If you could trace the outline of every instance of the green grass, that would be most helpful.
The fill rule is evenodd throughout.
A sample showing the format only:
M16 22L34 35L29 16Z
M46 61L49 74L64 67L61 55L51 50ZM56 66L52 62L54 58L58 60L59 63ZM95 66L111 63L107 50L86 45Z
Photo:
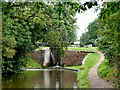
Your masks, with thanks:
M81 66L69 66L67 67L64 68L76 69L80 69Z
M81 64L81 68L80 66L81 70L79 70L77 78L78 83L78 87L81 88L89 88L90 86L89 82L87 78L90 67L91 68L99 61L100 57L101 56L97 53L89 53L86 58L85 61L85 62L82 66Z
M68 50L75 50L88 51L95 52L94 48L97 48L95 47L68 47Z
M27 65L24 67L21 68L41 68L41 65L39 64L35 61L29 58L28 57ZM40 48L36 48L39 50L42 50L46 47L38 47Z
M99 47L96 47L96 50L100 51Z
M35 60L29 59L28 59L26 67L22 67L25 68L41 68L41 65L34 61Z
M40 47L36 49L42 50L46 47Z

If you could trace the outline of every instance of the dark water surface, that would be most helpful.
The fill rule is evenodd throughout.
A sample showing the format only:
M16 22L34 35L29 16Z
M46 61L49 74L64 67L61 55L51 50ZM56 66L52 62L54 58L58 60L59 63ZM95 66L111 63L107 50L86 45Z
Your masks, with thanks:
M58 70L54 69L55 70L52 70L48 71L50 70L38 71L25 71L24 73L11 75L7 76L3 76L2 79L2 84L3 88L76 88L77 86L77 80L76 82L77 76L77 72L69 71L62 70Z

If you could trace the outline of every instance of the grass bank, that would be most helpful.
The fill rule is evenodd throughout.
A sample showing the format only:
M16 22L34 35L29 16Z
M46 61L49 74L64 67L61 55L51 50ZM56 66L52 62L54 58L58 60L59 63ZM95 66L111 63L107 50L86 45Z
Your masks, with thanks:
M27 65L24 67L22 68L41 68L41 65L36 62L33 60L29 58L27 62Z
M109 82L116 88L120 88L120 84L118 80L119 75L118 77L119 73L118 75L119 70L118 72L115 66L109 66L108 60L106 58L99 66L97 69L97 72L99 76L100 77L107 81L108 82Z
M88 79L87 80L88 73L90 69L91 68L100 60L100 56L99 53L98 53L93 49L97 47L87 47L89 48L83 47L69 47L68 50L77 50L88 51L92 51L96 53L90 53L86 56L85 63L84 64L80 66L76 66L66 67L67 68L76 69L80 69L77 75L78 87L81 88L89 88L90 86Z
M68 50L77 50L86 51L97 52L93 49L97 47L68 47Z

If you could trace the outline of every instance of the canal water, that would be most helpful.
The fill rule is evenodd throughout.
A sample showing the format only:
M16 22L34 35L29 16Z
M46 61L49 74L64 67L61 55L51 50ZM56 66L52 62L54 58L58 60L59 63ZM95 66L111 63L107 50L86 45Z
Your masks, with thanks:
M19 74L10 75L4 76L2 78L2 87L5 88L77 88L77 72L63 70L53 69L52 70L46 69L48 70L38 71L24 71L23 73Z

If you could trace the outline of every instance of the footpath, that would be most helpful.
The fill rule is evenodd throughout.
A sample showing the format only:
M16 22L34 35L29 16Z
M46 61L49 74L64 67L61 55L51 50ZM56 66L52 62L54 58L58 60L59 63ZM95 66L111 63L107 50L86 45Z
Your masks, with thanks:
M90 88L113 88L111 84L110 86L110 83L104 80L98 76L97 71L98 66L99 66L104 59L104 54L103 54L99 51L95 50L100 54L101 57L99 62L91 68L88 74L88 79L90 84Z

